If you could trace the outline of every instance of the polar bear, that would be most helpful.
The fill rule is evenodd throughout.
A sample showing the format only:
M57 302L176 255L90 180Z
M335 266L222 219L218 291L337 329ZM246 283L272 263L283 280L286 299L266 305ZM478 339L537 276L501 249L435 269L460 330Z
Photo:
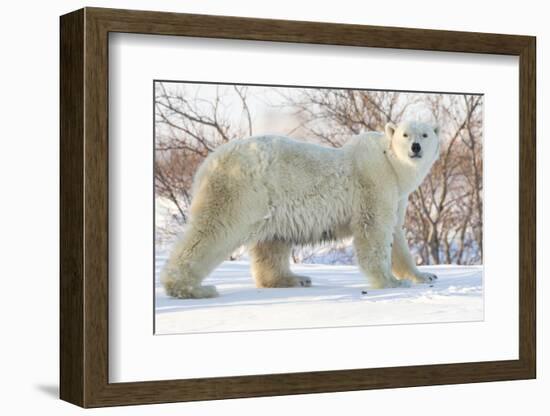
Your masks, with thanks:
M313 244L352 237L357 261L360 269L374 288L388 288L433 281L436 275L421 272L416 266L409 251L403 230L404 217L409 194L418 187L439 155L438 129L428 123L406 122L397 126L392 123L386 124L384 133L370 132L351 137L342 148L331 148L278 136L266 135L232 141L219 147L207 157L197 171L193 182L190 218L182 237L175 245L161 274L161 280L168 295L179 298L204 298L217 296L216 287L201 285L202 280L241 245L247 245L251 258L251 269L257 287L268 288L278 287L311 286L311 278L294 274L290 269L289 260L293 245Z

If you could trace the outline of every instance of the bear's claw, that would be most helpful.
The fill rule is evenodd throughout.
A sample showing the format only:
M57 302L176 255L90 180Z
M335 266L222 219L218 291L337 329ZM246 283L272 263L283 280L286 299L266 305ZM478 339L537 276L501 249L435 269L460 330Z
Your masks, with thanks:
M217 297L218 293L215 286L211 285L201 286L189 286L184 283L176 282L172 282L170 283L165 283L165 291L169 296L181 299L193 299L210 298Z
M298 286L305 287L311 287L312 283L311 279L309 277L305 276L296 276L297 282L298 282Z
M430 273L421 272L420 275L416 276L412 279L415 283L430 283L434 282L437 278L436 274Z

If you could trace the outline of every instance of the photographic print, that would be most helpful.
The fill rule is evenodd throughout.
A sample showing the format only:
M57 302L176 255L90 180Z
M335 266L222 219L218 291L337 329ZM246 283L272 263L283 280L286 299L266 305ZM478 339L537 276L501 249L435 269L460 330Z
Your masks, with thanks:
M60 399L84 407L96 407L531 379L536 376L536 38L532 36L171 13L85 7L60 17Z
M155 334L173 334L407 324L449 323L483 320L483 95L475 93L402 91L316 87L209 83L154 80L155 312Z

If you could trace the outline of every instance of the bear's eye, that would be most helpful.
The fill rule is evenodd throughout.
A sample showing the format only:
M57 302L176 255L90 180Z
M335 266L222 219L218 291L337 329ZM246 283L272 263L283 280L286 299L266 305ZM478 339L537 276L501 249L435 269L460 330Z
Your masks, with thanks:
M429 136L425 133L423 133L422 136L423 138L427 138Z
M404 132L403 137L407 138L409 136L407 135L409 134L405 133Z

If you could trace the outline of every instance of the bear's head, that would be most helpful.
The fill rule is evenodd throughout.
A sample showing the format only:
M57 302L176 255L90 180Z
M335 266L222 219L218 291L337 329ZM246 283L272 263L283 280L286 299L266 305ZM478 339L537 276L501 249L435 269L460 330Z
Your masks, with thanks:
M439 156L439 151L440 147L438 133L439 128L426 123L414 122L409 121L396 125L392 123L387 123L385 127L385 133L390 142L390 148L398 160L403 163L408 165L412 164L419 167L424 166L429 168Z

